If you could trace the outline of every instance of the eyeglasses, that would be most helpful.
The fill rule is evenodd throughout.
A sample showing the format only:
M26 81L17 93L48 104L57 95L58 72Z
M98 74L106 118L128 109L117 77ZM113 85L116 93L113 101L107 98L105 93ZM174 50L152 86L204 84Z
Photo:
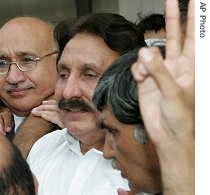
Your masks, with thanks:
M36 68L38 60L39 61L40 61L45 58L49 56L60 52L56 51L54 51L54 52L47 54L39 58L37 57L23 57L21 60L17 61L9 61L4 59L0 59L0 75L3 75L8 73L10 69L10 67L13 63L14 64L18 67L19 70L24 72L32 70Z

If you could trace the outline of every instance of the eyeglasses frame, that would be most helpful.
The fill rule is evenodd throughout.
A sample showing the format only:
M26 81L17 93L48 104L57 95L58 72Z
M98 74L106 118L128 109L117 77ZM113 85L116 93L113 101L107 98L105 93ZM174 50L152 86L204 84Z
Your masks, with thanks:
M7 72L3 73L0 72L0 75L4 75L8 73L10 69L10 66L13 64L15 64L18 68L20 71L25 72L30 71L36 68L37 66L37 62L40 61L45 58L49 56L54 54L59 53L59 51L56 51L52 52L41 57L37 57L33 59L35 63L35 66L32 68L27 70L23 70L20 66L18 61L13 61L9 62L9 68Z

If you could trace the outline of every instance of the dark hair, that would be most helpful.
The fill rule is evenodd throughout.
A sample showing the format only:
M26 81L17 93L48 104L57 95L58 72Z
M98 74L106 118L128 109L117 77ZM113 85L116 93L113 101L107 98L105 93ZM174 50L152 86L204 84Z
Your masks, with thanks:
M69 41L70 37L70 32L72 32L74 25L75 21L76 23L77 18L70 18L72 19L68 19L64 20L57 24L55 28L54 29L54 33L53 31L55 41L56 41L60 50L63 51L64 48L67 42Z
M121 122L125 124L143 124L140 112L138 100L137 89L137 84L132 75L131 68L132 64L137 61L138 49L129 52L121 56L104 72L99 80L98 85L96 86L93 98L93 102L98 110L101 111L103 110L104 106L108 106L113 115ZM165 51L163 45L161 48L162 55Z
M121 55L133 49L137 48L141 46L146 46L143 35L135 24L127 20L122 16L112 13L90 13L92 14L85 15L74 21L70 20L66 20L62 22L55 27L54 36L58 43L61 53L69 40L79 33L85 33L98 36L102 38L105 42L109 48L117 52Z
M132 64L137 60L137 50L130 52L123 55L116 60L101 77L95 90L93 98L93 102L98 110L102 111L105 105L107 105L115 117L121 122L127 124L138 124L142 121L139 108L138 101L137 90L137 86L135 80L134 80L130 69Z
M180 17L181 23L187 22L186 21L187 14L188 8L189 0L180 0L178 1L179 5L180 13Z
M7 162L8 166L6 165L0 169L0 194L3 195L35 195L35 186L32 174L28 165L26 161L23 157L20 152L15 145L11 143L11 161ZM1 158L3 158L2 155Z
M148 15L144 17L139 16L140 18L140 22L137 24L141 32L144 34L146 31L153 30L156 32L161 29L164 28L165 30L165 21L164 14L153 13L153 14Z

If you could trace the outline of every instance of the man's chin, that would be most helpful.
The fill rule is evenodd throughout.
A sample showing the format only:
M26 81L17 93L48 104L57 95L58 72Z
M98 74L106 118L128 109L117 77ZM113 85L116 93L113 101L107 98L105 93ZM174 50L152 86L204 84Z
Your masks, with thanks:
M136 187L132 182L128 181L130 182L128 184L130 189L133 193L138 194L140 193L140 189L138 187L137 189L137 185Z

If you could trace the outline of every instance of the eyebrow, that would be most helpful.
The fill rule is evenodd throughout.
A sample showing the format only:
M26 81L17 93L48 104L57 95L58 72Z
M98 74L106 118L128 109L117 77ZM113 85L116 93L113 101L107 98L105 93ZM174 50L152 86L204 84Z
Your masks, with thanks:
M20 57L28 55L35 56L36 58L37 55L35 53L27 51L28 52L23 52L19 51L21 52L17 52L16 51L15 56ZM7 55L7 54L0 53L0 58L10 59L12 57Z
M82 71L91 70L95 71L98 75L102 75L102 70L99 69L95 64L91 63L82 63L84 64L80 65L80 68ZM60 70L64 70L66 69L71 70L71 67L69 67L64 63L58 63L57 65L57 69Z
M58 68L56 69L62 69L60 70L65 69L69 69L66 65L62 63L58 63L56 67Z
M21 52L17 52L17 55L23 56L24 55L37 55L33 52L27 51L22 52L24 51L19 51Z
M108 130L110 132L116 132L120 131L116 128L105 123L104 120L105 119L99 119L97 123L97 126L101 129L103 130L104 129Z

